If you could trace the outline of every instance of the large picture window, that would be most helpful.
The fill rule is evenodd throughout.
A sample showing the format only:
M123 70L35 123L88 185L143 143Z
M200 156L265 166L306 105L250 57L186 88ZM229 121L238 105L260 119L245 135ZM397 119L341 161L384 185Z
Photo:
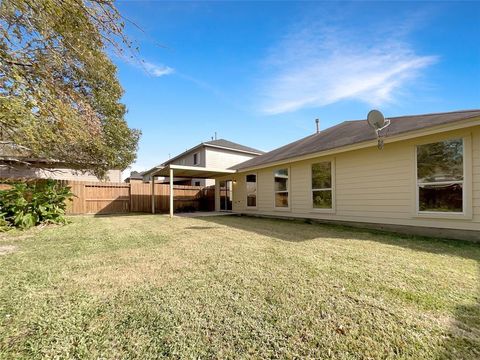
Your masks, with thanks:
M318 163L312 164L311 175L312 173L312 200L313 208L318 209L332 209L332 171L331 162L322 162Z
M288 192L289 186L288 182L289 180L289 172L287 167L282 169L277 169L274 173L274 180L275 202L275 207L280 208L288 208L289 204L289 190Z
M257 189L257 176L254 174L249 174L251 175L246 175L246 185L247 203L247 207L256 207Z
M417 180L418 212L440 212L459 213L463 212L464 170L464 145L462 139L454 139L445 141L421 145L417 145Z

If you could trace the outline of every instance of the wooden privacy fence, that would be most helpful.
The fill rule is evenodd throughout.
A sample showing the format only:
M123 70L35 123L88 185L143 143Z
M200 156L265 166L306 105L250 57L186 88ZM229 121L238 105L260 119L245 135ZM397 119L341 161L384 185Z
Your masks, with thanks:
M70 186L72 191L75 195L74 199L67 205L67 214L104 214L138 212L151 212L152 208L152 198L151 193L152 189L152 185L148 183L122 183L102 182L60 181L65 185ZM194 186L174 185L174 212L199 210L204 211L214 211L214 188L203 188L199 186ZM155 184L154 194L155 192L155 213L164 213L169 211L169 203L170 189L168 184Z

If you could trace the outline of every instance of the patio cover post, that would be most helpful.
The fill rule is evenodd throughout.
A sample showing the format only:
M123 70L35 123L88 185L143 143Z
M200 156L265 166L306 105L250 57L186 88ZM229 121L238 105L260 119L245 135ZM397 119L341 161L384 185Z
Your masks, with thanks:
M170 168L169 178L170 182L170 200L169 204L170 216L171 219L173 216L173 208L174 204L173 203L174 195L173 180L174 176L174 172L172 168Z
M151 210L152 214L155 214L155 175L152 175L151 188Z

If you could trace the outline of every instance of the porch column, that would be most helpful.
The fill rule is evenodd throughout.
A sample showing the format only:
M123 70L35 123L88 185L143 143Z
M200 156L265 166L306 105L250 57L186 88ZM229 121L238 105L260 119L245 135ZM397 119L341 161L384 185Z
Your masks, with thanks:
M152 175L151 186L151 210L152 214L155 214L155 184L154 179L155 181L155 175Z
M170 182L170 202L169 206L170 214L170 218L174 217L173 216L174 208L174 190L173 185L174 173L173 169L170 168L169 178Z
M217 179L215 179L214 204L215 202L214 210L216 211L220 211L220 181Z

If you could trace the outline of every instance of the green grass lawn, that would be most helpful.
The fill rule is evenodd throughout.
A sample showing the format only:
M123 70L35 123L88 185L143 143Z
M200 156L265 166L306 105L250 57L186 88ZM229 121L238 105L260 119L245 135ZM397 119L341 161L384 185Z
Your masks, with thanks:
M454 241L446 241L367 232L355 229L287 221L228 216L190 219L144 215L109 217L74 217L69 225L0 235L0 274L0 358L206 358L319 358L352 359L404 358L419 359L444 358L472 359L480 357L480 298L479 279L480 245Z

